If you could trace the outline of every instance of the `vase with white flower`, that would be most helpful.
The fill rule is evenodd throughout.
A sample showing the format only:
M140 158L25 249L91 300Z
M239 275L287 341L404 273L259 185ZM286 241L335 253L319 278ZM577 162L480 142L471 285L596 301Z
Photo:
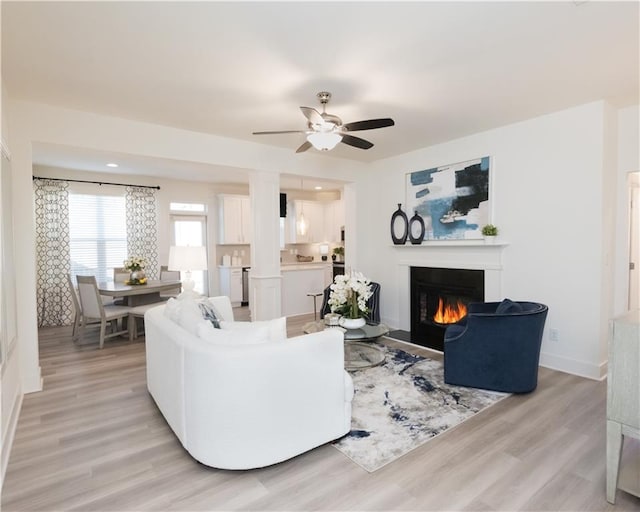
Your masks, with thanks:
M369 279L359 272L352 272L348 274L335 276L334 282L330 287L331 290L328 302L332 312L341 314L340 325L348 329L358 328L363 326L366 322L365 316L368 312L367 302L372 294L372 287Z
M130 272L130 277L126 284L133 285L143 285L147 283L146 275L144 271L144 267L146 266L146 261L144 258L136 257L131 257L123 261L123 267Z

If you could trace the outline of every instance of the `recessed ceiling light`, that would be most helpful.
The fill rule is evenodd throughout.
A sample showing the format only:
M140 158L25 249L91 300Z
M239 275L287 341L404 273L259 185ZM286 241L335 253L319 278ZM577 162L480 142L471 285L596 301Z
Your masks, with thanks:
M315 186L314 189L317 190L322 190L322 186Z
M108 167L117 168L118 166L118 164L114 163L107 163L106 166Z

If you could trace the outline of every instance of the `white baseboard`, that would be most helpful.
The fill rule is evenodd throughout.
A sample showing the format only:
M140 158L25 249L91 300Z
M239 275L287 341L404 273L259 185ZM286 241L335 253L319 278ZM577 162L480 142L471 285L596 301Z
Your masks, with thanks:
M607 375L607 360L597 365L592 363L547 353L541 351L539 365L546 368L595 380L604 380ZM397 340L410 345L414 344L405 341ZM423 349L428 348L420 345L415 345ZM398 329L390 327L390 330ZM385 323L389 326L392 323Z
M18 420L20 413L24 395L21 392L16 398L14 402L9 420L7 423L7 430L2 441L2 455L1 459L0 492L2 488L8 464L10 454L17 427Z
M597 380L601 380L606 378L607 370L607 361L597 364L542 352L540 356L540 366L554 370L560 371L587 378Z

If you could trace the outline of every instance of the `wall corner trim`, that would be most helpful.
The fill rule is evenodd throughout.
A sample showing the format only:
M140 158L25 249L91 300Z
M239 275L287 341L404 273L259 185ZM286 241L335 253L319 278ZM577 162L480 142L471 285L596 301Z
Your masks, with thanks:
M11 413L9 421L7 424L7 430L2 440L2 445L1 449L2 456L1 460L0 489L1 492L3 485L11 451L12 446L17 428L18 421L23 401L24 394L20 393L14 403Z

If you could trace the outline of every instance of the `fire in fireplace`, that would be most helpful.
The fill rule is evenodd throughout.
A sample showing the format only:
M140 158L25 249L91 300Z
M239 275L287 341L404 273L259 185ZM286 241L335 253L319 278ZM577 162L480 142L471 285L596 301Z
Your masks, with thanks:
M436 323L445 325L455 323L466 315L467 311L466 304L460 300L456 300L455 304L448 303L446 298L439 297L438 302L438 307L432 319Z
M410 272L411 280L410 286L411 292L411 342L441 351L444 347L443 343L445 330L448 325L456 322L465 316L468 302L484 301L484 270L420 267L412 267Z

